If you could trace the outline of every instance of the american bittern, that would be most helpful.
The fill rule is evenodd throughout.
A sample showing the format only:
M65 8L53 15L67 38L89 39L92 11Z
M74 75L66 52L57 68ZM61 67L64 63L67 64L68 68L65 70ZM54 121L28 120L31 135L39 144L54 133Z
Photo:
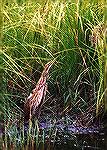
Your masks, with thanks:
M37 109L40 111L39 109L45 98L47 89L47 81L46 83L49 74L49 70L51 67L53 63L53 61L49 61L51 62L48 62L45 66L40 78L35 88L30 95L26 100L24 106L25 119L27 120L32 118L33 114L34 115L38 116L35 114L37 113Z

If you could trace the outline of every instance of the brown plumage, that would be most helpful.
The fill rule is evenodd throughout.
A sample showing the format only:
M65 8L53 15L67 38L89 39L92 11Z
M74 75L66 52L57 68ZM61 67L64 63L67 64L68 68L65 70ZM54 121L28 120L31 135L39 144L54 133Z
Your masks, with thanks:
M48 62L45 66L40 78L35 88L30 95L26 100L24 106L25 119L27 120L32 118L33 115L37 116L37 114L36 114L44 100L46 95L47 87L47 83L46 83L49 73L49 71L53 63L52 61L50 62Z

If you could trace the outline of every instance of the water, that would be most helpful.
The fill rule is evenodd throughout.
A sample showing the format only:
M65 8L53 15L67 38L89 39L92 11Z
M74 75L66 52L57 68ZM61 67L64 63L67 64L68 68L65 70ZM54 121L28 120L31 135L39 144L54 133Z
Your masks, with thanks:
M86 130L86 129L82 131L81 127L80 130L73 127L74 128L70 128L70 132L68 131L66 131L62 133L61 132L57 134L57 137L55 142L54 145L53 149L58 150L107 150L107 139L106 134L98 132L98 130L93 132L93 130L89 129ZM73 132L74 131L76 132Z
M76 124L68 125L66 127L66 125L58 123L59 124L51 124L51 122L46 122L48 123L42 122L40 124L40 131L45 130L45 137L44 150L79 150L107 150L107 139L106 132L105 134L103 129L103 131L99 130L99 127L95 126L89 127L81 127L74 125ZM43 150L40 145L39 150ZM50 131L50 135L49 137L49 133Z
M8 147L9 150L19 149L40 150L107 150L107 135L105 131L106 130L103 130L101 131L102 126L99 126L99 127L95 125L87 127L85 126L80 126L75 123L75 121L66 123L65 121L45 120L47 121L42 121L37 124L39 127L39 133L37 138L37 132L33 126L32 127L30 135L30 139L32 137L34 137L30 144L29 143L29 142L24 142L27 143L22 145L21 144L22 141L21 141L18 136L15 136L16 138L17 138L15 143L11 140L11 142L7 143L7 147ZM14 132L14 131L19 133L17 134L20 135L21 131L20 129L16 130L16 128L13 132L13 130L14 129L10 128L7 133L8 137L7 138L7 142L8 142L8 138L10 138L10 140L15 135ZM26 141L27 137L26 135L27 135L29 129L29 125L28 123L24 125L24 134L25 138L24 140ZM1 150L6 150L2 143L4 142L6 137L4 136L2 131L0 131L1 133L2 144L1 142L2 146ZM34 136L34 131L36 131L36 132Z

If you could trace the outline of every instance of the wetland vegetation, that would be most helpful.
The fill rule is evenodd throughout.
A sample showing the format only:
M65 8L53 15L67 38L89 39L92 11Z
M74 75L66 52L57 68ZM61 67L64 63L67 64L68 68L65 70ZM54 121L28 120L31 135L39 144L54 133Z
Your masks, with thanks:
M69 149L80 150L97 149L106 150L107 146L107 137L105 137L107 130L107 11L107 5L106 0L43 0L1 0L0 7L0 88L0 148L4 150L10 149L11 150L17 149L48 150L59 149L64 150ZM34 117L31 121L25 122L24 115L24 104L26 99L35 87L40 77L46 63L54 60L55 62L50 70L48 80L47 79L48 88L45 100L41 108L41 112L39 118Z

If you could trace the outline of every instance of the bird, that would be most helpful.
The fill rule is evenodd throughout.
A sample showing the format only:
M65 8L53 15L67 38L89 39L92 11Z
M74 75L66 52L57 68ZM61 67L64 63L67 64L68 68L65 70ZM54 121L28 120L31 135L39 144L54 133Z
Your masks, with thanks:
M43 103L46 96L47 88L47 80L49 76L49 71L52 66L54 62L55 61L51 61L49 62L45 65L45 66L43 71L38 82L37 82L36 86L32 91L28 97L25 101L24 106L24 114L25 120L29 120L29 119L31 120L34 115L38 117L37 114L37 110L40 111L41 106Z

